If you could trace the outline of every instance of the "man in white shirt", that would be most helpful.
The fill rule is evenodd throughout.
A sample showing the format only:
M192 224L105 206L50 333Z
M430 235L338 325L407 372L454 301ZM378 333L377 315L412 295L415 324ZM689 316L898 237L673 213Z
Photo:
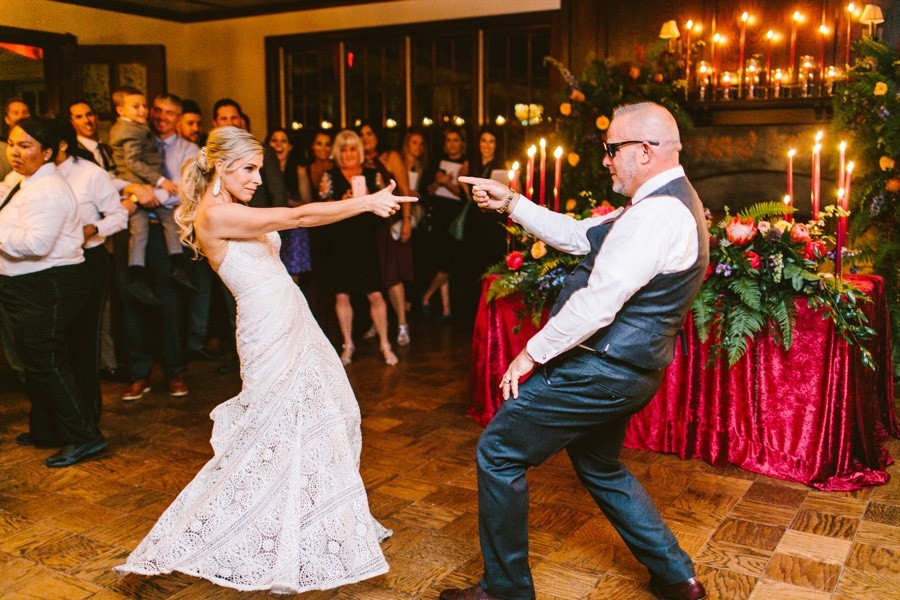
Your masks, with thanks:
M681 146L677 125L668 110L650 102L617 108L607 134L604 164L610 171L615 191L632 199L627 207L605 216L578 221L536 205L496 181L466 177L459 180L474 185L473 196L480 207L507 212L528 231L560 250L585 257L567 280L548 321L509 366L500 384L506 401L478 441L479 526L486 573L480 585L464 590L444 590L440 600L532 599L535 593L528 562L528 493L525 472L565 448L580 479L636 557L650 572L650 591L664 600L698 600L707 596L689 558L660 517L649 496L619 459L628 419L652 399L673 356L676 336L703 279L708 261L708 237L703 208L677 160Z

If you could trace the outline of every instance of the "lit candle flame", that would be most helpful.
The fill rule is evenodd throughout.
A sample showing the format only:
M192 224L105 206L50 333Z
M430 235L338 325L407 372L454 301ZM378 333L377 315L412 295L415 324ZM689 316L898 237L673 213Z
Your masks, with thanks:
M529 157L534 157L536 153L537 149L535 145L533 145L528 149L527 153Z
M554 153L554 157L559 160L562 156L563 152L563 147L559 146L555 149Z
M796 154L796 150L794 149L790 149L788 152L788 156L791 157L795 156Z
M741 16L741 20L745 23L749 20L749 15L746 11L744 12L743 12Z
M827 35L829 32L829 30L825 24L821 24L819 28L819 32L823 35Z
M843 152L845 151L847 146L846 141L841 141L841 143L839 145L839 149L842 153Z
M815 137L815 140L817 143L821 141L824 135L824 133L821 129L820 131L818 131Z
M794 22L800 22L803 18L800 12L799 11L795 11L792 17Z
M691 30L693 27L693 22L692 20L688 20L686 23L686 28L687 30Z
M512 168L514 171L518 171L520 167L520 165L518 161L516 161L512 164Z
M791 201L791 196L789 195L785 195L783 201L785 205L790 205Z
M545 148L546 148L546 140L543 138L541 138L539 142L539 144L542 149Z
M772 30L768 30L766 35L767 39L771 41L772 40L775 38L775 32Z
M852 173L854 169L854 163L855 162L851 161L847 163L846 170L846 174L848 175L852 174Z

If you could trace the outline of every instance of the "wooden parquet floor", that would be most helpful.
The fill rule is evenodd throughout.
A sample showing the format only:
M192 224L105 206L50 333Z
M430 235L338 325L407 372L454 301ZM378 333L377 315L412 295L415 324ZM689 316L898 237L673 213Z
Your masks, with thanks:
M239 377L215 375L213 363L194 363L189 371L190 396L176 399L164 394L164 383L157 373L153 392L134 404L119 401L123 384L106 384L103 426L110 448L102 455L66 469L45 469L43 459L53 451L19 447L12 438L25 429L27 402L8 371L0 373L0 597L53 599L172 598L222 598L264 596L231 591L185 575L120 578L109 569L122 562L184 485L211 456L209 410L239 391ZM827 493L733 468L719 469L703 463L649 452L626 450L623 459L645 486L683 546L693 557L712 599L897 599L900 594L900 471L894 464L888 485L845 493ZM469 338L465 329L413 323L413 345L400 351L401 363L395 369L383 366L375 342L360 342L356 358L348 370L363 412L364 446L361 469L374 515L395 533L383 546L392 570L384 576L336 590L304 594L302 599L434 599L444 587L470 585L479 580L483 568L477 540L477 505L473 451L481 428L467 416ZM531 472L531 561L540 600L603 599L649 599L647 575L582 488L563 453ZM890 441L892 455L900 456L900 440Z

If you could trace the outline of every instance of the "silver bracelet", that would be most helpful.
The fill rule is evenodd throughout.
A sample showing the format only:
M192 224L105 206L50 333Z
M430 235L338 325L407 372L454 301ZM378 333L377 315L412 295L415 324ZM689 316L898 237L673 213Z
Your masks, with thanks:
M511 202L514 197L516 192L510 188L504 203L502 207L495 210L499 213L502 214L506 212Z

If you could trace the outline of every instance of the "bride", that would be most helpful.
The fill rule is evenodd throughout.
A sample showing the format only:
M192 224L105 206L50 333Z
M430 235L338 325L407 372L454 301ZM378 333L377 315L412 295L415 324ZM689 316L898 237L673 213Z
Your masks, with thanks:
M285 593L332 588L382 574L389 570L378 543L391 534L371 516L359 466L361 444L360 415L357 402L338 356L310 313L307 302L280 262L278 230L324 225L368 212L387 218L413 198L392 196L393 183L379 193L340 201L309 204L294 208L252 208L245 206L261 183L262 146L253 136L233 126L215 129L197 159L185 165L181 203L176 215L185 245L204 255L237 299L237 341L243 384L240 394L212 410L214 456L180 494L117 572L153 575L177 571L241 590L268 590Z

